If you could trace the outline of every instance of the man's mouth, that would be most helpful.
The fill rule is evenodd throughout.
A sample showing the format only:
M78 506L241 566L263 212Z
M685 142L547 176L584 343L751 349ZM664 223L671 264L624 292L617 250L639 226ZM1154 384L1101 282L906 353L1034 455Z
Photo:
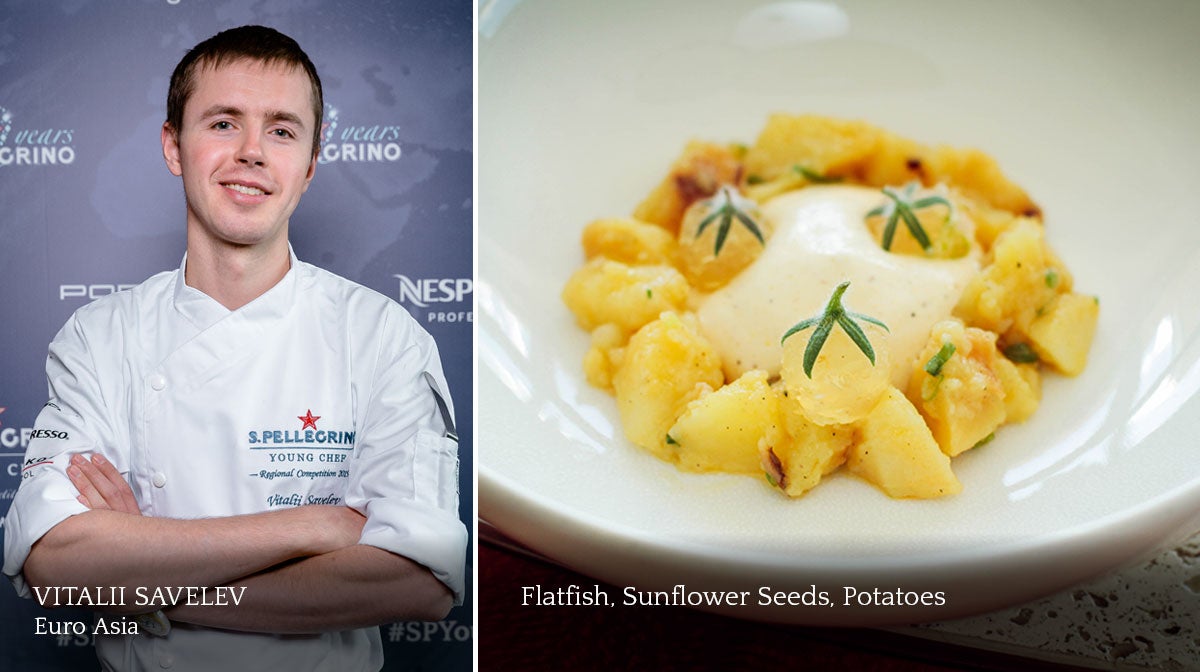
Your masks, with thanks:
M237 183L223 183L223 186L239 193L252 196L266 195L268 192L260 188L253 186Z

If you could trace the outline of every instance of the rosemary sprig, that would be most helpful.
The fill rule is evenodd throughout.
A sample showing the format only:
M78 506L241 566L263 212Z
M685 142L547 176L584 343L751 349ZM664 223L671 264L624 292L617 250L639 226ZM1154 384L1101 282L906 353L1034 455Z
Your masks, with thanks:
M730 187L721 187L719 194L710 199L710 204L714 204L720 195L724 195L724 204L714 210L700 222L696 235L696 239L700 237L708 226L719 219L719 223L714 247L714 256L719 256L735 219L743 225L765 246L765 241L757 222L734 203L734 197L730 194Z
M781 338L781 344L794 334L810 327L816 327L805 349L803 365L805 374L811 379L813 366L822 348L835 325L840 326L872 364L875 365L875 353L864 331L855 319L866 321L888 330L884 323L872 317L845 310L840 299L851 283L847 280L836 287L822 314L801 321L789 329Z
M881 216L887 218L882 237L882 246L884 250L890 250L894 237L898 221L902 219L910 232L926 253L931 249L932 245L928 235L917 218L915 211L936 205L943 205L948 209L945 222L950 220L953 207L948 199L936 194L913 200L919 182L913 181L904 186L899 192L891 187L883 187L882 192L889 200L867 213L867 217Z

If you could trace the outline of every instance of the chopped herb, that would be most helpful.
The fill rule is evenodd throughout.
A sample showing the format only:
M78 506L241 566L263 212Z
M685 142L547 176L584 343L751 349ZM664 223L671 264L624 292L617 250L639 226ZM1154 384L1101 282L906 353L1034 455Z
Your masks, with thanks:
M648 288L646 290L646 296L648 299L652 298L652 289Z
M977 448L986 444L992 441L995 437L995 432L993 432L988 435L972 446L972 448Z
M769 472L764 472L766 479L772 487L779 487L778 483L774 476Z
M943 367L956 350L956 346L950 342L946 342L939 350L926 364L924 368L927 373L932 376L940 376Z
M765 181L763 177L759 175L749 175L746 179L746 185L756 185L761 184Z
M681 445L668 433L666 436L666 445Z
M922 399L927 402L932 401L937 395L940 389L940 385L944 379L944 375L938 374L924 379L922 383Z
M890 187L883 187L882 192L889 200L867 213L867 217L881 216L887 218L883 232L881 244L884 250L890 250L894 237L898 221L902 219L910 232L921 247L927 252L931 249L932 245L927 233L918 220L915 211L936 205L943 205L948 209L945 221L949 221L953 211L953 207L949 200L939 195L933 195L914 200L915 191L919 183L914 181L909 183L899 192Z
M806 167L799 164L792 165L792 170L810 182L819 184L826 183L833 183L840 182L842 178L838 176L829 176L820 174Z
M790 336L809 327L816 327L805 349L803 367L807 376L811 379L812 369L819 354L835 324L839 325L874 366L875 362L874 350L861 327L854 318L866 321L888 330L886 325L873 317L846 311L841 302L841 298L851 283L847 280L836 287L822 314L802 321L790 328L781 338L781 344Z
M1051 268L1045 272L1045 283L1047 287L1054 288L1059 284L1059 274L1055 269Z
M696 233L696 238L699 238L710 224L720 218L714 248L714 256L719 255L731 228L735 218L740 222L765 246L765 241L758 225L754 220L734 203L734 198L729 187L722 187L718 194L709 199L708 204L713 207L719 197L724 196L724 204L717 208L701 221Z
M1015 343L1007 346L1003 349L1003 353L1006 358L1016 363L1035 363L1039 361L1039 358L1035 351L1026 343Z

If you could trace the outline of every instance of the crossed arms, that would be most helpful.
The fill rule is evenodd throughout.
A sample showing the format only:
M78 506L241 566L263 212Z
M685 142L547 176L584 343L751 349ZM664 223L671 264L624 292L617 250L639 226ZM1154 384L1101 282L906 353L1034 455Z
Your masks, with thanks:
M436 620L446 617L453 599L449 589L424 566L378 547L358 544L365 517L349 507L316 505L229 517L182 520L142 516L130 488L113 465L96 454L89 460L76 454L67 473L89 511L71 517L56 525L34 544L25 563L24 573L31 586L95 586L130 587L238 585L246 588L238 606L176 606L165 610L170 620L250 632L307 633L363 627L399 620ZM113 608L116 613L136 613L145 607Z

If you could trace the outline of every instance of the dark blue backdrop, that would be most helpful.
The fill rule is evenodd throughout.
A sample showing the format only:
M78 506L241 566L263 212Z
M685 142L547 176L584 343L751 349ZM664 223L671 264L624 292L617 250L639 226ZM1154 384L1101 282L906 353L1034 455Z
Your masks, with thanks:
M73 311L91 299L178 266L184 249L184 206L180 182L165 169L158 140L170 72L188 47L225 28L253 22L274 27L296 38L317 65L325 88L327 127L316 178L292 219L292 244L299 257L389 295L406 307L438 340L456 408L461 444L461 514L470 530L472 517L472 4L467 0L409 1L366 0L6 0L0 13L0 516L6 512L19 481L19 466L30 428L47 395L44 367L47 344ZM85 639L33 635L35 615L51 615L0 584L0 670L95 669L95 657ZM471 669L471 594L443 623L383 625L387 669Z

